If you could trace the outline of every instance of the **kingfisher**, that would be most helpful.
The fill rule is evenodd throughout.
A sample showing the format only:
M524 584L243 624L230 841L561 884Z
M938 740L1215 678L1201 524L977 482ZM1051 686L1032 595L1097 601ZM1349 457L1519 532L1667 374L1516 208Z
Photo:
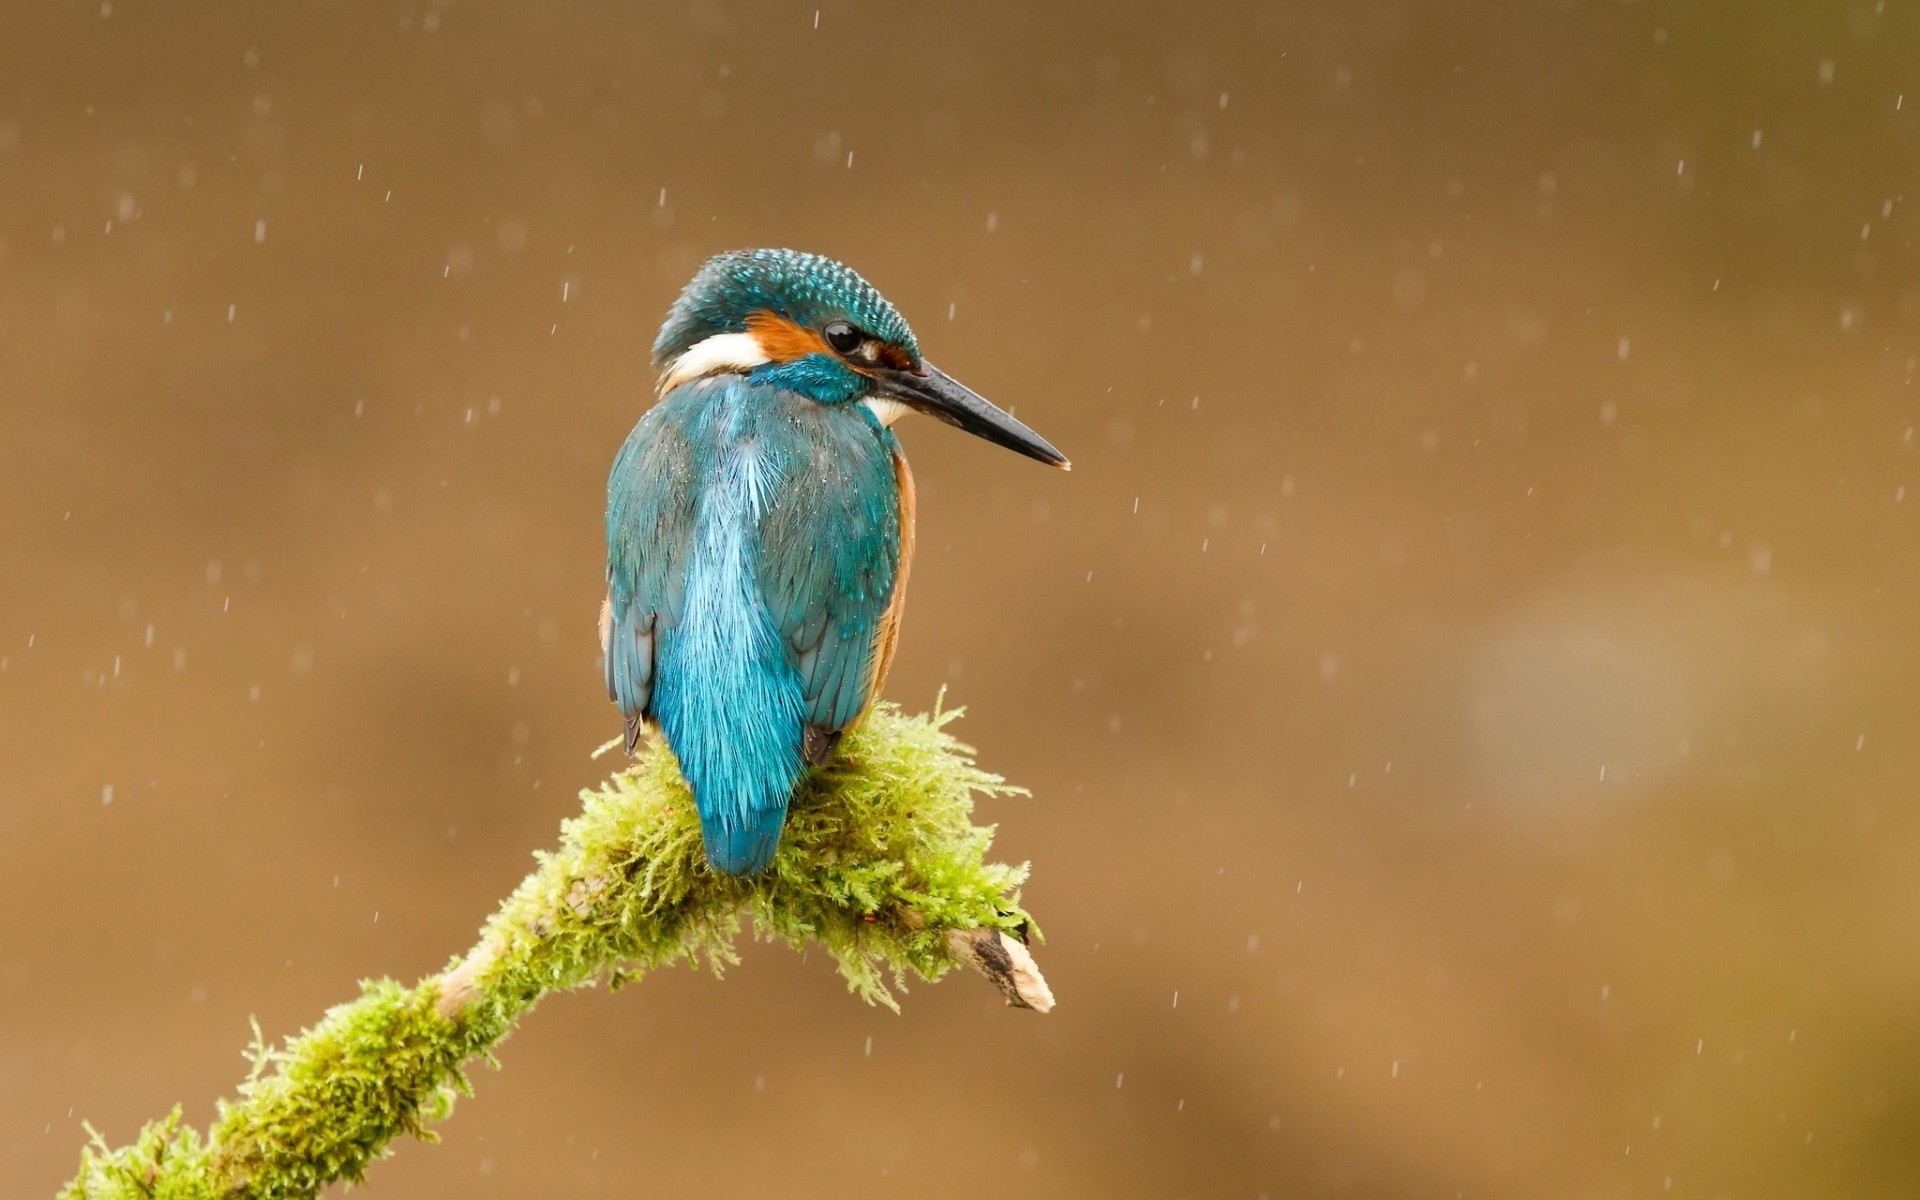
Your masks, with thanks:
M652 348L658 400L637 422L614 461L607 487L608 590L600 621L606 688L623 715L629 755L647 728L659 731L678 760L697 807L708 865L724 874L749 875L766 870L776 852L792 794L809 769L830 762L842 737L874 704L894 655L914 545L914 482L893 425L908 411L919 411L1043 463L1069 470L1068 459L1034 431L926 361L909 326L891 303L851 268L829 258L784 248L724 252L704 263L674 302Z

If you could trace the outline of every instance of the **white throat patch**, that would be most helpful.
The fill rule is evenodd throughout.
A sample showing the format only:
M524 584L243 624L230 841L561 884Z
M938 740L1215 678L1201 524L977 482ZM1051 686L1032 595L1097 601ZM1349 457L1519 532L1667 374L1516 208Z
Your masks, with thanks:
M742 373L771 361L754 335L748 332L730 332L711 336L689 348L671 362L657 385L657 392L662 394L687 381L718 373Z
M869 397L859 402L872 412L883 427L889 427L901 417L912 410L906 404L890 398L878 397Z

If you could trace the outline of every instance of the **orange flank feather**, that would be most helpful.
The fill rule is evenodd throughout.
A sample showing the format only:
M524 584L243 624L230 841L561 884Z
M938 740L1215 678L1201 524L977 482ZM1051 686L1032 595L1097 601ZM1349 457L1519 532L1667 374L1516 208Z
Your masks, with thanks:
M769 360L776 363L793 361L816 353L830 353L820 334L770 311L761 310L751 315L745 321L747 331L754 337Z
M913 477L905 456L895 448L893 459L899 499L899 518L900 540L898 564L893 591L876 633L872 659L873 665L865 707L870 708L878 700L896 648L904 611L906 589L914 547L916 496Z

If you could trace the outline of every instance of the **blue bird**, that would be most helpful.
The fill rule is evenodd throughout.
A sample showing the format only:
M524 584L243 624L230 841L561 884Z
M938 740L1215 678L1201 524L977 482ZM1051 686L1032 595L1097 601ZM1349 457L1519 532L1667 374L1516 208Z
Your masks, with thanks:
M629 754L646 728L657 727L675 754L697 804L708 864L728 874L760 873L774 858L793 790L809 767L822 765L877 698L896 646L913 543L914 484L892 424L913 409L1045 463L1068 469L1067 458L1026 426L926 362L906 321L865 279L835 260L790 250L760 249L722 254L704 264L674 303L652 349L660 400L642 416L614 461L607 490L608 590L600 621L606 686L625 718Z

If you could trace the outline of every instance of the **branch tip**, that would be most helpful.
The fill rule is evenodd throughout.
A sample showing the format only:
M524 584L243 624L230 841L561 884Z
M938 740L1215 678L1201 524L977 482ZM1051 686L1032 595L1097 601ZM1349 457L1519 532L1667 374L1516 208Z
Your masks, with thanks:
M949 949L955 959L973 966L1000 990L1009 1006L1045 1013L1053 1008L1054 998L1032 955L1025 945L997 929L983 927L967 930L948 930L947 937Z

